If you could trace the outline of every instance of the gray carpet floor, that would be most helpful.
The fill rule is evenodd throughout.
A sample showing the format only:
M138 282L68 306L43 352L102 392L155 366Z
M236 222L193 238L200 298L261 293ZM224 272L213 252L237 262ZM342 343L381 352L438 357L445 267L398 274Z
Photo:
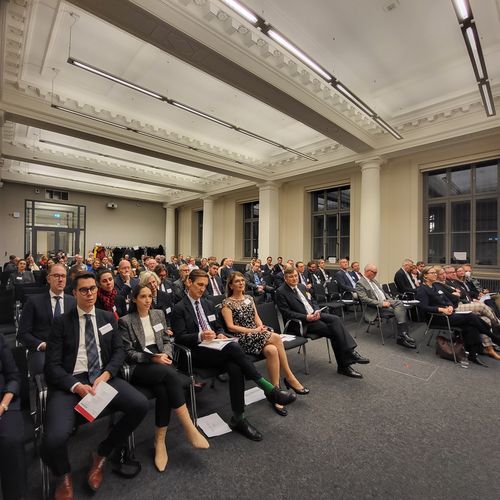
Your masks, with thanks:
M360 352L371 359L370 365L357 365L365 378L357 380L336 374L335 360L329 365L324 339L308 343L309 375L304 375L302 357L294 351L288 351L290 362L297 376L312 392L289 407L289 415L284 418L274 414L266 400L247 406L247 417L264 435L263 442L252 442L233 432L210 440L211 449L205 451L190 449L174 417L168 432L169 465L164 473L157 473L152 460L154 418L151 410L137 432L137 457L143 464L142 474L131 480L121 479L108 470L102 489L94 496L84 485L90 452L107 432L105 420L81 427L71 442L71 457L74 470L75 498L91 498L131 500L148 498L197 499L418 499L500 499L500 486L497 480L500 469L500 440L498 434L500 419L500 362L483 356L490 368L473 365L466 369L435 356L433 341L430 347L423 346L420 354L396 345L394 338L387 338L384 346L375 327L368 334L352 320L347 322L350 332L356 333ZM231 417L227 384L218 381L214 389L207 387L198 396L199 414L204 415L217 411L226 421ZM32 454L29 458L29 499L41 498L40 477L37 460ZM423 336L424 325L418 323L411 332L418 340ZM265 374L265 363L259 363L259 367Z

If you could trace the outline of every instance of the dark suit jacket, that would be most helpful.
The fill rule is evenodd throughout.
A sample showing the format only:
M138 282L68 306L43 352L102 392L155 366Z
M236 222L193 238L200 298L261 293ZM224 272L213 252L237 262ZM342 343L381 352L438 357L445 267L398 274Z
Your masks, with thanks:
M53 324L53 328L48 340L46 354L44 373L48 386L59 390L70 391L71 387L79 381L73 375L78 350L80 334L78 313L78 309L74 308L68 312L56 318ZM97 327L102 365L102 371L109 371L114 378L121 368L125 359L125 353L117 322L113 314L109 312L95 309ZM112 330L103 335L99 329L109 323L112 327Z
M182 300L186 293L185 292L185 288L184 283L180 280L182 279L177 279L172 285L173 295L174 295L173 299L174 303L180 302Z
M136 277L132 277L130 282L130 286L126 284L123 280L122 276L118 273L114 278L115 286L119 291L121 294L127 296L135 286L139 283L139 279Z
M335 273L335 278L342 292L348 292L352 293L356 291L355 287L353 287L349 279L346 275L346 273L342 270L340 270Z
M186 294L182 300L175 305L171 318L171 323L174 334L175 342L190 348L198 346L199 342L198 340L199 328L195 312L188 296ZM225 333L223 328L217 317L216 311L213 305L208 300L201 298L200 302L211 329L216 333Z
M282 263L281 265L277 263L274 267L273 270L273 274L276 274L284 271L284 266Z
M253 292L251 293L255 294L260 292L257 292L257 288L258 286L255 280L255 275L254 271L250 270L244 274L247 290ZM265 283L263 281L263 277L260 275L261 286L265 287ZM261 293L265 293L264 289L260 294Z
M304 304L287 284L283 284L276 292L276 303L283 316L284 321L286 322L291 319L297 319L303 322L306 322L307 314ZM314 300L304 285L298 283L297 287L308 300L313 310L318 310L319 306Z
M167 263L166 266L169 278L173 281L179 279L180 275L178 268L173 264L171 263Z
M153 302L152 307L156 310L160 310L164 312L164 317L167 321L167 326L169 323L169 319L171 315L173 308L174 304L174 300L173 293L168 293L158 290L157 292L156 303Z
M9 406L9 409L20 409L20 403L19 396L21 388L21 380L18 369L10 349L5 340L4 336L0 334L0 400L2 399L4 392L11 392L14 396Z
M226 284L230 274L236 270L232 267L233 268L221 267L219 271L224 287L225 289Z
M50 296L48 292L41 294L31 295L22 310L19 326L18 337L19 342L31 351L35 351L40 344L48 340L52 328L53 320L53 316ZM76 303L74 297L69 295L64 295L64 311L65 313L74 308Z
M321 283L322 284L324 285L330 276L329 272L326 270L317 269L316 273L315 273ZM323 270L324 272L325 274L323 274ZM326 275L326 278L325 276Z
M401 267L394 275L394 281L399 292L403 294L407 293L416 294L416 287L413 289L411 285L406 274Z
M27 270L22 273L16 271L11 274L8 281L7 288L13 288L15 285L20 284L35 283L34 275L31 271Z
M223 286L222 279L217 275L214 276L214 277L220 292L223 296L225 293L225 287ZM207 289L207 294L210 295L214 295L214 292L212 284L212 278L209 274L209 279Z

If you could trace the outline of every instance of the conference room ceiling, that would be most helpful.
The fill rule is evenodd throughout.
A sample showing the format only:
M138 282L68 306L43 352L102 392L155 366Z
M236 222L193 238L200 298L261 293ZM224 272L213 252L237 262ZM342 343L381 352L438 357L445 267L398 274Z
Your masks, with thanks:
M444 141L456 141L466 134L487 133L500 127L498 115L487 119L451 0L353 0L348 2L337 0L245 0L245 4L271 24L342 82L403 137L398 140L365 115L305 65L218 0L14 0L2 3L4 56L2 80L2 180L57 187L173 203L259 184L323 171L374 156L389 156ZM500 0L471 0L494 96L500 95ZM70 64L68 56L135 85L191 107L234 126L229 128ZM253 133L273 143L255 139Z

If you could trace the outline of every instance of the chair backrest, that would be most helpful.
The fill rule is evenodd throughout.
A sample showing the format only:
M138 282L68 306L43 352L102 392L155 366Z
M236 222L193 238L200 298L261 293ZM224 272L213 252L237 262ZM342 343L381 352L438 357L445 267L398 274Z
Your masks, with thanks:
M313 286L313 291L317 302L320 303L326 302L327 298L327 297L324 286L322 284L318 283L314 283Z
M390 291L389 284L384 283L383 285L382 283L382 288L385 294L389 296L392 296L391 289Z
M276 333L280 333L281 329L275 304L271 302L261 303L256 306L257 312L262 321L264 325L271 327Z
M8 324L14 322L15 316L15 299L14 290L11 289L7 290L0 290L0 324Z
M206 295L206 297L205 297L208 301L212 303L213 306L216 307L220 305L224 299L225 297L225 295L220 295L216 296L210 295Z
M28 370L28 366L26 356L26 348L22 346L18 346L13 348L12 349L12 353L18 369L20 374L21 382L20 401L22 410L30 410L30 390Z
M41 285L35 282L36 283L14 284L15 296L15 300L20 302L25 303L27 299L27 295L34 294L38 294L46 292L48 288L46 285Z
M2 271L1 275L0 276L0 286L5 287L7 285L11 272L7 271Z
M333 279L331 281L327 282L327 289L329 297L334 300L339 300L341 297L340 289L337 280Z
M399 294L399 291L395 283L393 282L392 282L388 284L389 291L389 295L394 298L397 298Z

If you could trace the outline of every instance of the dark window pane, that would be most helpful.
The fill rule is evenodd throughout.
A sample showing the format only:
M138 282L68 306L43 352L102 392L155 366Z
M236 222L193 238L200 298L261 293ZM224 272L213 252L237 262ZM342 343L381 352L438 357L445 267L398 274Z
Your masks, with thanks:
M252 223L252 238L255 240L257 240L258 236L258 225L259 225L258 221Z
M488 265L492 266L497 265L498 241L498 232L490 232L488 233L478 233L476 236L476 255L475 264L480 265Z
M451 204L451 232L464 231L470 231L470 202L456 202Z
M428 254L427 261L430 263L445 263L445 238L444 234L430 234L428 240Z
M343 237L349 237L350 235L350 215L348 214L341 214L340 219L340 236Z
M251 207L251 203L247 203L243 205L244 216L243 214L244 219L250 219L251 217L251 213L252 209Z
M350 207L350 188L342 188L340 191L341 207L339 208L344 209L349 209Z
M497 199L491 199L489 200L481 200L476 202L476 231L496 231L498 227L497 214Z
M336 188L335 190L331 190L327 192L327 210L337 210L338 208L338 191Z
M313 238L323 237L324 225L324 216L322 215L320 216L314 216L313 219Z
M313 259L317 259L324 258L323 251L323 239L321 238L313 238Z
M466 261L470 259L470 233L453 233L451 236L451 262L455 262Z
M323 211L325 206L324 201L324 191L319 192L313 193L313 212Z
M440 204L438 205L430 205L428 209L428 233L441 233L445 231L446 219L446 209L444 204Z
M451 174L449 190L451 196L455 195L470 194L471 190L471 167L466 167L468 168L452 171Z
M345 258L349 259L349 238L347 237L344 237L340 238L340 247L339 258Z
M336 236L337 234L337 216L335 215L328 215L326 218L326 226L327 236L329 237Z
M253 202L252 207L253 218L258 218L259 216L259 203L254 203Z
M493 164L495 165L490 165L476 168L475 172L476 174L476 193L491 192L497 190L498 180L498 164Z
M250 257L252 256L251 251L251 246L252 248L251 241L252 240L244 240L244 257Z
M446 171L441 173L429 174L428 177L428 197L433 198L446 196L448 192L447 177Z
M337 253L337 240L336 236L331 238L327 238L327 256L329 257L333 257L338 258Z
M251 223L247 222L245 223L244 224L244 239L250 239L251 237Z

